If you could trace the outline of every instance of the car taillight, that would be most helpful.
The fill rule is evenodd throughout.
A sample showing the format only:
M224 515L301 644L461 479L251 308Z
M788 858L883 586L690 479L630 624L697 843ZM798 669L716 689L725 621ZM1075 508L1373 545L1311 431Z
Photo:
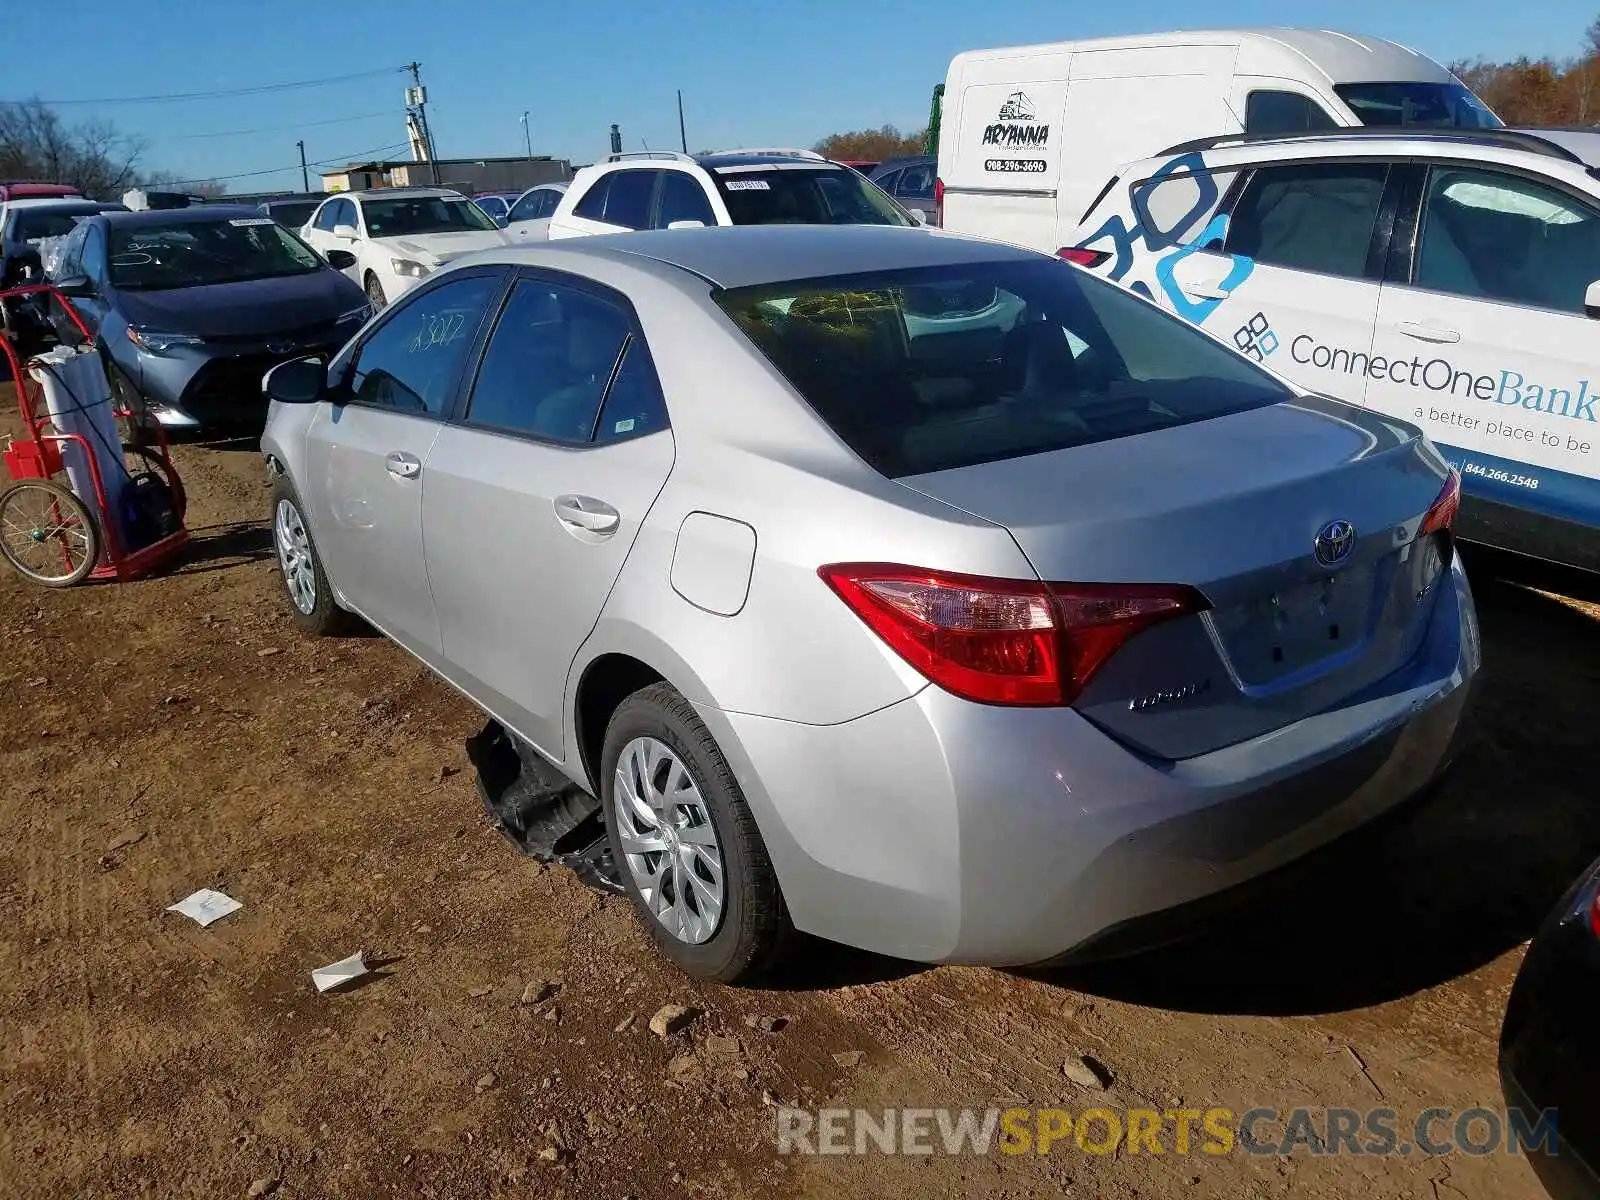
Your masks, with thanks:
M1108 260L1110 256L1109 252L1092 250L1080 247L1065 247L1058 250L1057 257L1090 269L1096 268Z
M1111 656L1135 634L1157 622L1206 609L1207 600L1192 588L1162 585L1054 584L937 572L897 564L857 563L823 566L817 573L865 623L916 670L949 692L969 700L998 705L1055 706L1071 704Z
M1600 939L1600 891L1598 889L1589 909L1589 921L1590 929L1596 937Z
M1443 487L1426 514L1419 532L1419 537L1430 533L1450 531L1458 512L1460 503L1460 474L1453 467Z
M937 223L942 229L944 222L944 210L945 186L941 178L936 178L934 185L934 197Z

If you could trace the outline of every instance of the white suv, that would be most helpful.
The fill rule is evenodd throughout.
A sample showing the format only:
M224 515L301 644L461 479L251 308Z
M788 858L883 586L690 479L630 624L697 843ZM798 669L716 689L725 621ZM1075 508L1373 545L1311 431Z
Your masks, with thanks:
M1459 531L1468 538L1600 571L1600 238L1600 132L1373 128L1264 138L1239 135L1186 144L1122 169L1087 212L1060 255L1120 283L1208 330L1299 385L1421 425L1462 472L1465 496Z
M605 162L578 170L549 221L548 236L552 239L635 230L758 224L858 224L910 226L921 222L857 172L807 150L731 150L695 157L675 152L614 153Z
M344 272L363 287L377 311L445 264L475 251L508 245L511 241L482 209L462 194L445 188L384 188L341 193L323 201L300 232L300 237L325 256L332 250L350 251L358 260Z

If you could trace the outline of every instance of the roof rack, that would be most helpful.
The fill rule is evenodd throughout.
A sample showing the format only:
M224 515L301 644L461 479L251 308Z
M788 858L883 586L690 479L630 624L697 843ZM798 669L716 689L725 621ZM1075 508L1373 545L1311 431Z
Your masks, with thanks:
M1254 133L1228 134L1196 139L1170 147L1160 152L1161 156L1195 152L1235 145L1246 145L1307 140L1332 140L1374 138L1411 138L1518 149L1582 165L1584 161L1579 155L1549 139L1526 131L1506 129L1473 129L1420 126L1356 126L1327 130L1311 130L1276 133Z
M738 148L714 151L717 156L778 157L788 157L824 162L828 161L823 155L811 150L791 148Z
M674 151L650 151L646 151L613 153L606 156L605 162L616 162L634 159L648 159L682 161L693 162L693 157L685 153Z

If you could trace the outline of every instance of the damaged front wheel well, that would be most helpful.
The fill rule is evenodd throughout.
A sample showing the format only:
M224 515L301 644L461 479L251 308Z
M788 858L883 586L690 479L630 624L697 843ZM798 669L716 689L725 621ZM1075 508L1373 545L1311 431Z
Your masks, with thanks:
M600 764L606 733L611 717L623 700L634 693L652 684L664 681L660 674L639 660L623 654L605 654L588 666L579 685L576 703L576 735L585 775L595 796L601 794Z

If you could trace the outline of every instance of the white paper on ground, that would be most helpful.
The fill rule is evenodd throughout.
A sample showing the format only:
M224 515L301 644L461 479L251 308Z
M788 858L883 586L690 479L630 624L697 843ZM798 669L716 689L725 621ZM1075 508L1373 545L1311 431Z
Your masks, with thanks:
M342 960L314 970L311 977L318 992L325 992L360 977L368 972L363 950Z
M223 893L210 889L200 889L184 899L168 907L167 911L175 912L189 917L204 927L242 908L243 904Z

